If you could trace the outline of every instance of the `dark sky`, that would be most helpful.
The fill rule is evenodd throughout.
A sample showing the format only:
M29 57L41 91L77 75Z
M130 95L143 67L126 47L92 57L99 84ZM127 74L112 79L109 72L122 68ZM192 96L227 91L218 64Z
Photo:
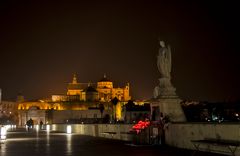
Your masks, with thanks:
M239 60L239 47L237 41L239 34L239 13L237 3L221 2L216 1L211 3L202 1L189 3L185 2L177 3L161 1L99 1L73 2L67 1L63 2L27 1L15 2L8 0L0 0L0 48L1 58L0 67L1 71L0 78L0 87L3 93L3 98L7 99L14 98L20 92L28 99L49 97L53 94L66 93L66 84L72 80L73 73L77 73L79 82L96 82L106 73L109 79L113 80L115 86L121 86L130 81L131 93L134 99L148 99L152 97L153 88L158 84L159 73L156 64L156 58L159 46L158 42L159 38L171 45L173 65L172 74L172 83L177 89L177 94L183 99L214 101L233 100L240 99L239 91L240 87Z

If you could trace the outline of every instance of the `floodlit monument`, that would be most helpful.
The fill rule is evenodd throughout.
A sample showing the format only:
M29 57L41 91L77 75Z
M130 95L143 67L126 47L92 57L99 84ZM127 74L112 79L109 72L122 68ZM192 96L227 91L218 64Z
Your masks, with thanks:
M77 76L75 73L73 76L72 82L68 83L67 88L67 93L58 95L59 94L52 95L52 99L43 99L35 101L24 101L24 98L18 100L18 113L19 125L24 125L28 119L32 118L35 124L41 121L45 123L49 123L53 122L58 123L63 123L67 120L64 119L81 119L89 122L93 122L98 118L102 118L112 115L113 109L111 101L114 97L118 98L119 102L116 107L116 116L119 120L125 118L122 114L122 106L127 103L127 101L131 99L130 92L130 86L128 82L124 87L114 87L112 80L107 79L106 75L96 83L79 83L77 80ZM99 110L99 104L103 104L104 110L102 114Z
M180 104L181 100L176 94L176 90L173 86L171 82L171 49L169 45L166 48L164 41L160 41L160 46L157 58L157 66L160 73L159 84L154 88L153 95L153 100L151 104L153 117L154 119L152 120L156 120L160 119L160 115L162 114L164 116L168 116L170 120L171 121L175 122L186 121L186 119L183 111Z

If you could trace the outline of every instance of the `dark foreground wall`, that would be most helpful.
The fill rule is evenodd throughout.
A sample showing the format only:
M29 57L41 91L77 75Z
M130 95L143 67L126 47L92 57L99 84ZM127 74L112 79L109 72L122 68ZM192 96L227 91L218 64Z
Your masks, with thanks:
M205 138L210 138L228 140L240 141L240 124L239 122L237 123L171 123L167 125L165 130L166 142L168 145L181 148L190 149L194 149L194 147L192 143L191 144L191 140L201 140ZM230 150L226 147L211 146L210 148L214 148L209 150L212 151L223 151L223 153L228 152ZM238 148L238 149L235 154L235 155L240 156L240 148ZM207 149L208 147L202 147Z

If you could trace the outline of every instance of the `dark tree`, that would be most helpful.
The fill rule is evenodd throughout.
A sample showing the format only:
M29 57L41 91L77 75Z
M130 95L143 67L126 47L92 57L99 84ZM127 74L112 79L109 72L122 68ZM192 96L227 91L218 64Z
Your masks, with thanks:
M112 99L111 102L115 107L114 121L116 124L116 106L119 101L117 97L116 97Z
M99 109L101 114L101 117L102 119L102 115L104 110L104 106L101 102L99 105Z
M130 99L126 105L126 111L129 111L130 115L130 124L132 121L132 112L134 108L135 105L133 101L131 100Z

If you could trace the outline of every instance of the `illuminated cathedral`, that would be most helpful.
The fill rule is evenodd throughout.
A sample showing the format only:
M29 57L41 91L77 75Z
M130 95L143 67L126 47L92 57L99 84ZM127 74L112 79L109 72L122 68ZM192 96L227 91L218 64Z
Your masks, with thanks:
M73 114L76 114L75 117L78 116L77 118L82 118L84 117L89 119L100 118L100 113L99 109L101 103L103 106L105 115L108 114L113 118L112 113L116 112L117 119L123 119L122 112L122 107L126 102L132 98L129 94L129 89L130 87L128 82L125 87L121 87L115 88L114 89L113 82L108 79L104 74L103 78L96 83L78 83L76 74L74 74L72 82L67 84L67 90L66 94L62 95L52 95L51 99L40 100L34 101L19 101L18 106L18 113L19 125L24 125L29 118L32 118L35 123L39 123L40 121L44 121L44 123L48 123L52 120L58 119L60 122L64 122L64 120L58 118L67 118L69 115L68 111L73 112L69 114ZM65 115L56 115L50 119L46 113L50 111L50 112L61 113ZM111 100L116 97L120 100L116 106L117 107L113 107L111 101ZM73 117L72 115L68 118Z
M76 74L74 74L72 82L68 84L67 89L67 94L65 95L52 95L52 100L53 102L62 101L95 101L108 102L115 97L116 97L121 101L127 101L131 99L131 97L129 94L129 83L125 86L121 88L120 87L116 88L113 87L113 82L106 78L106 74L99 82L98 80L97 84L91 83L78 83Z

